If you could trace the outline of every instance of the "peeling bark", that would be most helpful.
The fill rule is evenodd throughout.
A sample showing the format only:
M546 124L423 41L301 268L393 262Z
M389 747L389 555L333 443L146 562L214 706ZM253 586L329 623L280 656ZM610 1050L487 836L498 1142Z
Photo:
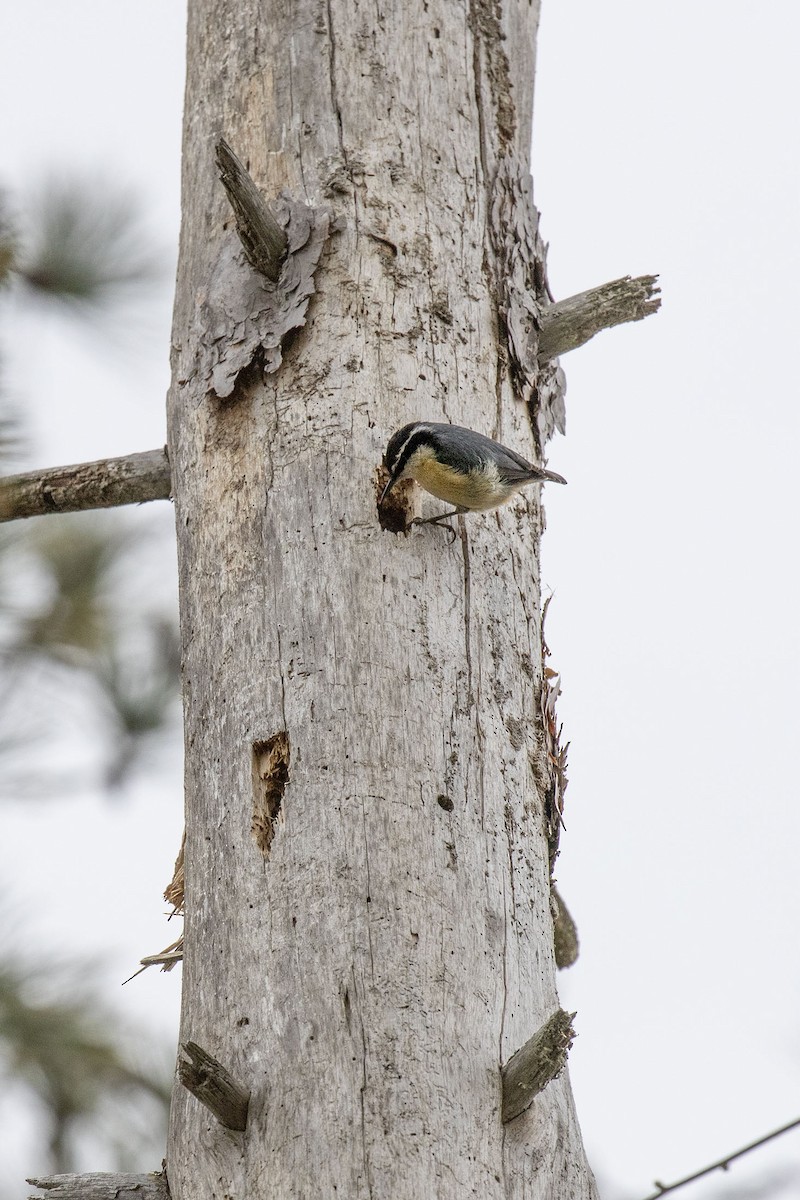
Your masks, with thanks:
M284 344L291 333L305 324L308 302L315 289L314 274L331 229L332 215L329 208L312 208L294 199L287 190L274 204L276 217L287 238L287 254L274 285L250 264L238 237L231 232L222 242L215 262L211 265L208 284L199 307L193 335L198 347L197 362L181 383L195 382L195 371L203 386L221 400L230 399L241 377L254 367L263 377L277 371L282 361Z
M538 329L542 307L549 302L550 293L546 272L546 251L538 229L539 214L533 204L531 179L526 163L510 153L501 160L494 181L491 215L491 234L497 258L496 277L499 311L504 331L516 393L529 406L536 436L539 456L555 431L565 432L566 415L564 398L566 389L565 376L559 364L540 364L538 350Z

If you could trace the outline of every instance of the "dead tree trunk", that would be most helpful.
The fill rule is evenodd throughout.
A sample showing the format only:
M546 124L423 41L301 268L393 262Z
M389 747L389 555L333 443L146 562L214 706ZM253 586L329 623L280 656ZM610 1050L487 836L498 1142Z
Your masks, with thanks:
M594 1197L565 1073L549 1083L522 1113L504 1125L501 1067L557 1012L546 811L556 788L541 721L542 666L538 550L542 519L535 490L500 513L468 517L453 545L436 526L398 534L381 529L376 506L377 467L390 432L413 418L447 420L487 432L535 459L562 412L558 369L537 364L536 329L546 285L527 176L538 3L525 0L391 0L376 6L348 0L190 1L181 252L173 334L174 373L169 402L169 443L176 507L183 639L187 776L186 915L182 1041L203 1049L213 1066L193 1093L176 1083L166 1164L174 1200L292 1198ZM270 290L243 257L213 159L221 136L239 153L262 192L333 210L311 222L321 256L305 327L288 337ZM197 1094L238 1089L244 1132L223 1123ZM301 293L311 267L297 267Z

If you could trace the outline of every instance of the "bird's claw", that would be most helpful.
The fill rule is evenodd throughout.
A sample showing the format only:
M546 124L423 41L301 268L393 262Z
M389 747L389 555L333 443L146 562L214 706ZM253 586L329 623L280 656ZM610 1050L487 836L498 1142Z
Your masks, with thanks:
M443 514L442 516L433 518L414 518L408 523L407 528L408 529L415 525L435 525L446 530L450 535L450 546L457 540L458 532L453 526L446 522L447 518L453 514Z

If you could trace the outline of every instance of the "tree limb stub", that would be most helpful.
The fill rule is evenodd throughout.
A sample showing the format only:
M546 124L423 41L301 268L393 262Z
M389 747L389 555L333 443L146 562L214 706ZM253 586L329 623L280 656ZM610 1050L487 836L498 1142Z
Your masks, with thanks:
M540 318L538 357L541 364L582 345L600 331L622 323L640 320L658 310L661 304L660 289L655 285L659 276L645 276L634 278L627 276L554 303L543 309Z
M237 1131L244 1131L246 1127L250 1093L236 1081L220 1063L194 1042L181 1043L178 1064L178 1074L180 1081L215 1117L226 1128Z
M34 516L112 507L171 498L171 476L168 456L165 448L87 463L45 469L0 479L0 522Z
M501 1072L503 1101L502 1108L502 1121L508 1123L527 1109L535 1097L558 1075L565 1065L568 1052L575 1035L571 1020L576 1016L559 1008L538 1031L521 1047L503 1067Z
M216 158L221 180L234 213L238 234L247 258L253 268L274 283L278 280L282 261L287 253L288 241L286 233L276 219L246 168L224 139L219 139L216 148Z
M131 1198L138 1200L169 1200L170 1195L165 1173L146 1174L96 1173L82 1174L64 1174L26 1179L28 1184L47 1193L47 1200L124 1200ZM39 1195L31 1196L28 1200L46 1200Z

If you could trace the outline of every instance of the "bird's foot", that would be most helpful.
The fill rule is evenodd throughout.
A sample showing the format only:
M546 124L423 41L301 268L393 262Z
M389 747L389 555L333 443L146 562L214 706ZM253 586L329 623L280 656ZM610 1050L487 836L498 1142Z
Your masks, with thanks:
M451 536L451 544L456 540L458 533L456 529L451 525L446 523L451 517L463 514L466 510L462 508L456 508L448 512L443 513L433 517L425 518L415 518L410 521L407 528L416 525L424 525L428 524L443 527Z

